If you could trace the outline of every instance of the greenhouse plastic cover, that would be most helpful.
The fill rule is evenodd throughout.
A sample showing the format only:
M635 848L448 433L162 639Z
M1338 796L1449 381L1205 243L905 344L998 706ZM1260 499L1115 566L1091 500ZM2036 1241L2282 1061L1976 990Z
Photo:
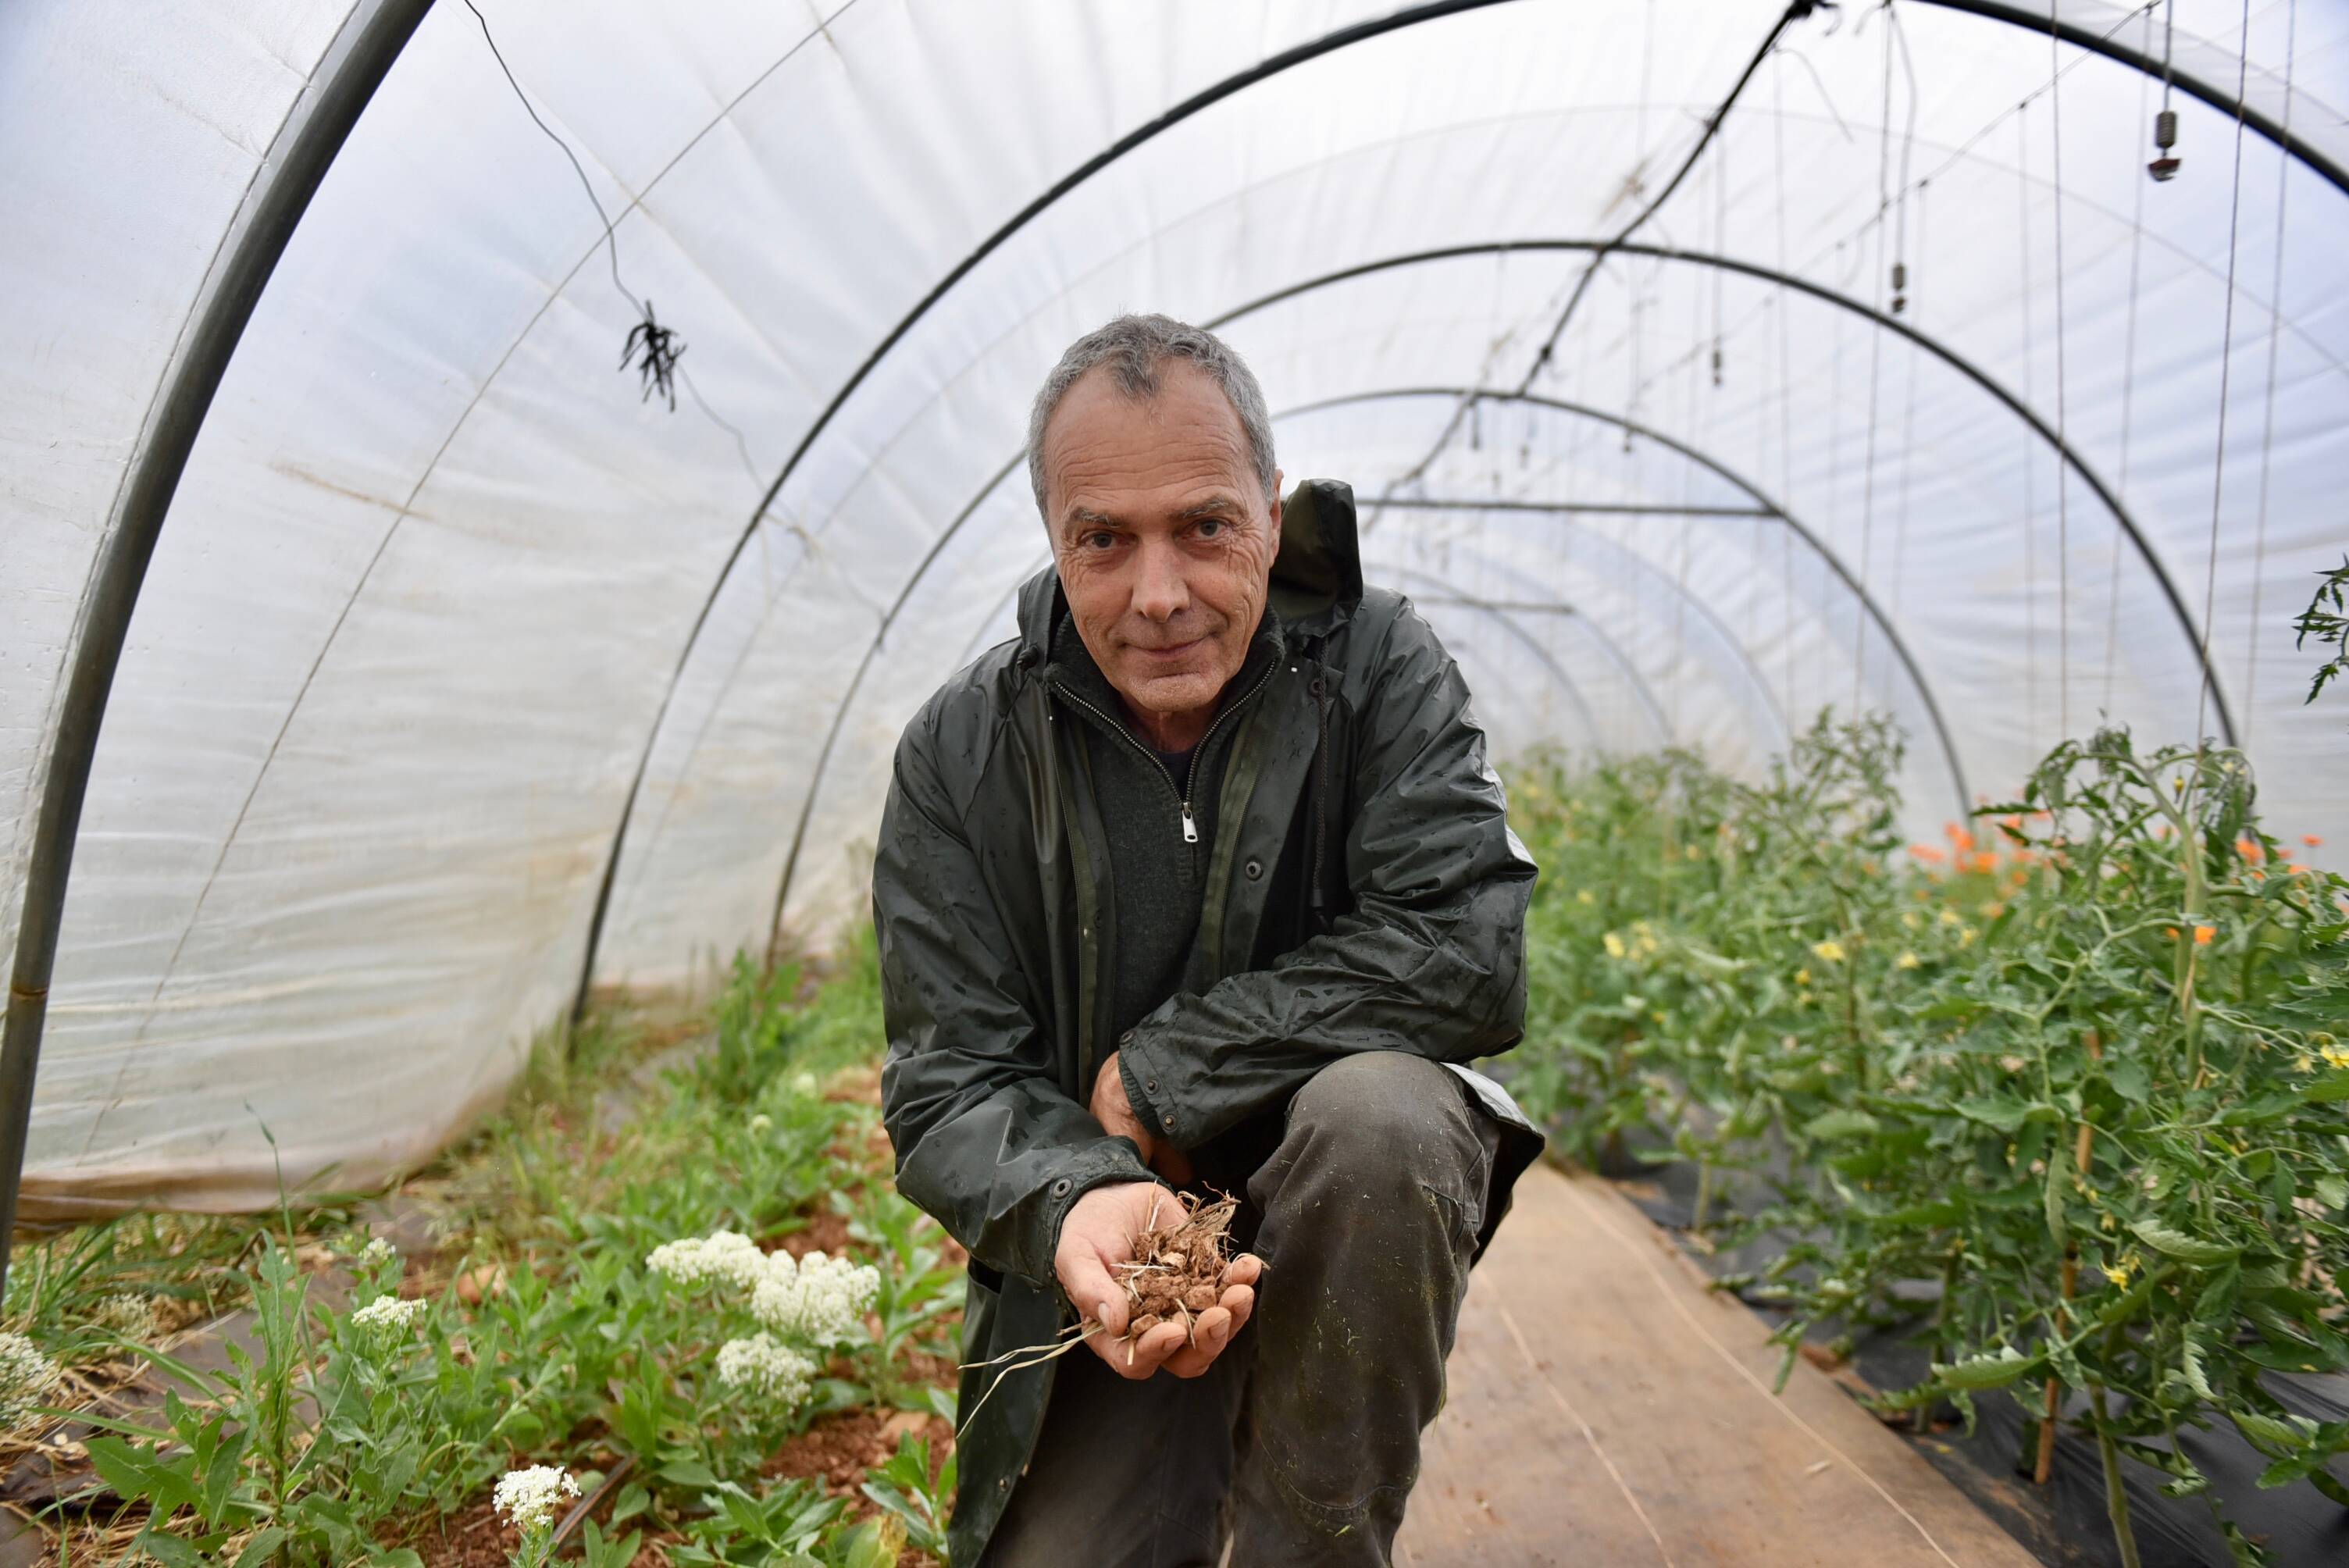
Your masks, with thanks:
M2289 620L2349 541L2349 10L2303 0L2131 10L2059 0L2060 20L2219 88L2226 108L2178 90L2179 176L2147 179L2159 76L2047 36L2045 8L1900 4L1796 15L1691 163L1782 9L1733 0L1517 0L1485 5L854 0L843 5L446 0L416 26L293 232L212 401L144 577L87 786L39 1065L23 1212L60 1216L149 1200L215 1208L272 1202L278 1181L352 1188L415 1166L492 1104L576 991L615 852L592 977L605 986L690 984L773 930L820 944L861 913L864 869L898 727L947 674L1010 631L1014 583L1049 561L1020 459L1028 400L1062 346L1123 307L1216 323L1266 386L1284 469L1356 487L1369 576L1416 599L1464 666L1498 751L1556 744L1569 758L1684 743L1753 775L1826 705L1888 709L1911 737L1903 784L1918 833L2014 789L2045 748L2108 717L2165 742L2233 727L2276 831L2349 841L2349 721L2307 690ZM295 109L375 5L18 0L0 11L0 290L16 325L0 376L0 945L15 952L35 823L96 565L209 275ZM676 411L616 366L638 305L687 344ZM1653 202L1656 211L1598 267L1525 398L1512 397L1595 254ZM2235 95L2285 137L2237 129Z

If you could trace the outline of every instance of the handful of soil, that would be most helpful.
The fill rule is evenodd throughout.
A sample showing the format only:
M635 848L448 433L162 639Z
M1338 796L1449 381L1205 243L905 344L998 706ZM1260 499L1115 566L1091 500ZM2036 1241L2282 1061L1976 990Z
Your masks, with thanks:
M1123 1340L1130 1365L1139 1337L1170 1320L1182 1323L1188 1343L1195 1344L1195 1322L1199 1315L1219 1303L1231 1257L1229 1233L1238 1202L1228 1195L1203 1203L1176 1193L1166 1193L1154 1205L1151 1226L1133 1239L1133 1259L1115 1266L1128 1297L1129 1328ZM1016 1348L983 1362L967 1364L963 1370L999 1368L979 1400L962 1418L965 1427L1010 1373L1053 1360L1105 1331L1102 1322L1088 1316L1063 1331L1055 1342ZM1173 1197L1176 1209L1166 1225L1155 1223L1164 1197Z
M1129 1326L1125 1338L1129 1361L1134 1342L1153 1328L1171 1320L1182 1322L1190 1343L1197 1316L1219 1303L1229 1262L1229 1233L1238 1202L1229 1196L1197 1204L1176 1193L1177 1211L1167 1224L1154 1226L1135 1239L1133 1259L1118 1266L1129 1301Z

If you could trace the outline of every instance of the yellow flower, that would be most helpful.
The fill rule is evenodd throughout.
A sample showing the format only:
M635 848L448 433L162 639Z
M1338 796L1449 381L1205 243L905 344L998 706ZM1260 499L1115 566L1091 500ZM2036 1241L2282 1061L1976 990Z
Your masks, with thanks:
M1809 990L1806 989L1798 992L1796 999L1798 1006L1808 1006L1812 1000L1812 994Z
M1920 966L1920 961L1913 952L1903 951L1896 960L1896 967L1904 970L1915 969Z
M1961 930L1960 944L1961 947L1970 947L1975 940L1978 934L1974 928L1969 926Z
M2132 1253L2126 1257L2106 1265L2104 1271L2108 1281L2116 1289L2126 1289L2136 1270L2137 1254Z
M1578 902L1586 905L1594 905L1597 902L1595 896L1590 890L1584 888L1577 891L1576 897Z
M2320 1047L2320 1054L2327 1064L2335 1068L2349 1068L2349 1047L2344 1047L2337 1044L2327 1044Z
M1684 858L1690 861L1695 861L1702 858L1702 852L1701 846L1692 843L1685 847L1684 853Z
M1666 1014L1660 1010L1651 1010L1651 1016L1654 1023L1659 1026L1664 1025L1667 1021Z
M2116 1216L2108 1212L2100 1216L2100 1222L2101 1228L2107 1232L2115 1232L2117 1228L2117 1222Z
M1961 923L1961 918L1954 911L1944 909L1940 913L1939 919L1943 925L1956 925Z
M1603 940L1605 950L1610 957L1619 960L1625 957L1627 950L1622 938L1617 934L1611 931L1604 934Z
M1901 923L1905 930L1915 931L1918 927L1920 920L1916 911L1903 911L1901 917Z
M1811 975L1807 967L1797 969L1794 977L1798 985L1806 986L1811 984Z
M1826 939L1813 944L1811 950L1817 958L1829 963L1841 963L1847 959L1847 952L1840 943L1834 939Z

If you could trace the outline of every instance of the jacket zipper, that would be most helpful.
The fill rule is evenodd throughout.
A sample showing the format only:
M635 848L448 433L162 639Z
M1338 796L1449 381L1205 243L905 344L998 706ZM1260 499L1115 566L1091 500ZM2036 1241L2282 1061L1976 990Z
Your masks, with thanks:
M1277 658L1256 684L1216 716L1191 751L1184 779L1179 786L1159 755L1141 743L1123 723L1055 681L1052 687L1056 694L1094 715L1137 750L1161 772L1177 796L1184 841L1194 844L1200 841L1190 799L1190 786L1195 777L1199 756L1225 721L1265 688L1279 666Z

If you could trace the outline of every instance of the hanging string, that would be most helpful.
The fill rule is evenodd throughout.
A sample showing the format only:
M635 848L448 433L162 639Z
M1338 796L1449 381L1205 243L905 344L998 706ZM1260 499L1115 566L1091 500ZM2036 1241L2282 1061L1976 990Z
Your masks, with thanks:
M2066 387L2064 225L2064 191L2063 181L2060 93L2061 64L2056 10L2058 0L2050 0L2049 26L2051 77L2050 106L2055 334L2055 424L2057 447L2066 448ZM2057 501L2058 742L2072 737L2069 711L2069 632L2068 463L2056 463Z
M2248 752L2257 718L2256 686L2259 668L2259 643L2263 623L2263 593L2279 349L2284 324L2282 307L2286 232L2286 204L2292 164L2290 138L2296 45L2296 0L2287 0L2287 32L2283 90L2284 99L2279 140L2278 181L2271 294L2271 321L2266 366L2249 638L2241 740Z
M1775 285L1778 332L1777 355L1780 425L1779 456L1780 463L1779 505L1793 506L1791 382L1791 332L1788 289L1782 281ZM1774 108L1775 238L1777 273L1785 277L1788 255L1785 181L1785 118L1783 104L1783 65L1775 65L1772 72ZM1792 528L1780 529L1784 617L1783 653L1785 710L1798 714L1795 693L1795 606Z
M1909 530L1910 486L1914 465L1915 445L1914 438L1919 354L1913 350L1908 355L1901 440L1901 460L1897 500L1890 611L1897 623L1901 614L1906 572L1906 544ZM1920 185L1916 192L1918 210L1919 254L1930 253L1927 205L1928 187ZM1914 286L1915 274L1909 279Z
M2212 683L2210 654L2215 607L2215 583L2223 491L2227 415L2231 367L2231 353L2248 67L2248 35L2251 0L2243 0L2239 42L2239 76L2230 207L2230 220L2213 480L2213 497L2208 550L2196 726L2198 754L2208 747L2204 733ZM2165 94L2168 87L2165 59Z
M688 346L677 338L675 330L657 322L650 297L639 297L624 284L619 272L614 226L579 159L567 143L544 122L522 88L492 36L487 20L472 0L464 2L475 17L492 54L532 121L568 159L603 226L603 242L607 249L613 285L639 317L626 335L619 368L638 367L645 401L657 391L665 396L670 411L677 409L675 384L678 360Z
M2121 390L2119 443L2115 494L2127 497L2133 409L2134 367L2139 297L2145 188L2151 181L2136 178L2135 157L2132 152L2130 175L2134 193L2131 227L2129 275L2127 295L2124 370ZM2116 525L2111 531L2112 549L2109 567L2102 706L2104 715L2110 717L2118 664L2117 637L2120 616L2120 586L2123 549L2122 532ZM2138 77L2138 120L2143 121L2149 78L2142 72ZM2153 6L2145 7L2145 53L2151 54Z
M1879 415L1880 360L1884 332L1870 333L1858 573L1860 590L1864 595L1871 584L1876 456ZM1876 301L1880 310L1887 303L1887 222L1891 201L1891 111L1894 36L1889 19L1884 28L1878 172L1878 221L1876 226ZM1854 720L1862 717L1868 641L1868 616L1856 604L1854 673L1851 708Z
M1842 397L1844 387L1844 354L1847 312L1836 311L1830 345L1828 437L1826 463L1827 501L1826 525L1829 535L1840 542L1844 538L1840 529L1842 483L1845 471L1842 462L1845 410ZM1828 677L1823 653L1822 682ZM1858 616L1858 606L1854 605L1855 616ZM1857 719L1857 712L1846 717ZM1823 589L1823 596L1833 590Z
M2022 519L2024 561L2024 604L2026 615L2026 690L2025 748L2034 758L2040 751L2037 639L2037 577L2034 480L2036 438L2027 424L2022 425ZM2019 285L2023 400L2026 407L2037 407L2033 383L2030 211L2029 138L2026 99L2016 117L2018 148L2017 169L2020 281Z

